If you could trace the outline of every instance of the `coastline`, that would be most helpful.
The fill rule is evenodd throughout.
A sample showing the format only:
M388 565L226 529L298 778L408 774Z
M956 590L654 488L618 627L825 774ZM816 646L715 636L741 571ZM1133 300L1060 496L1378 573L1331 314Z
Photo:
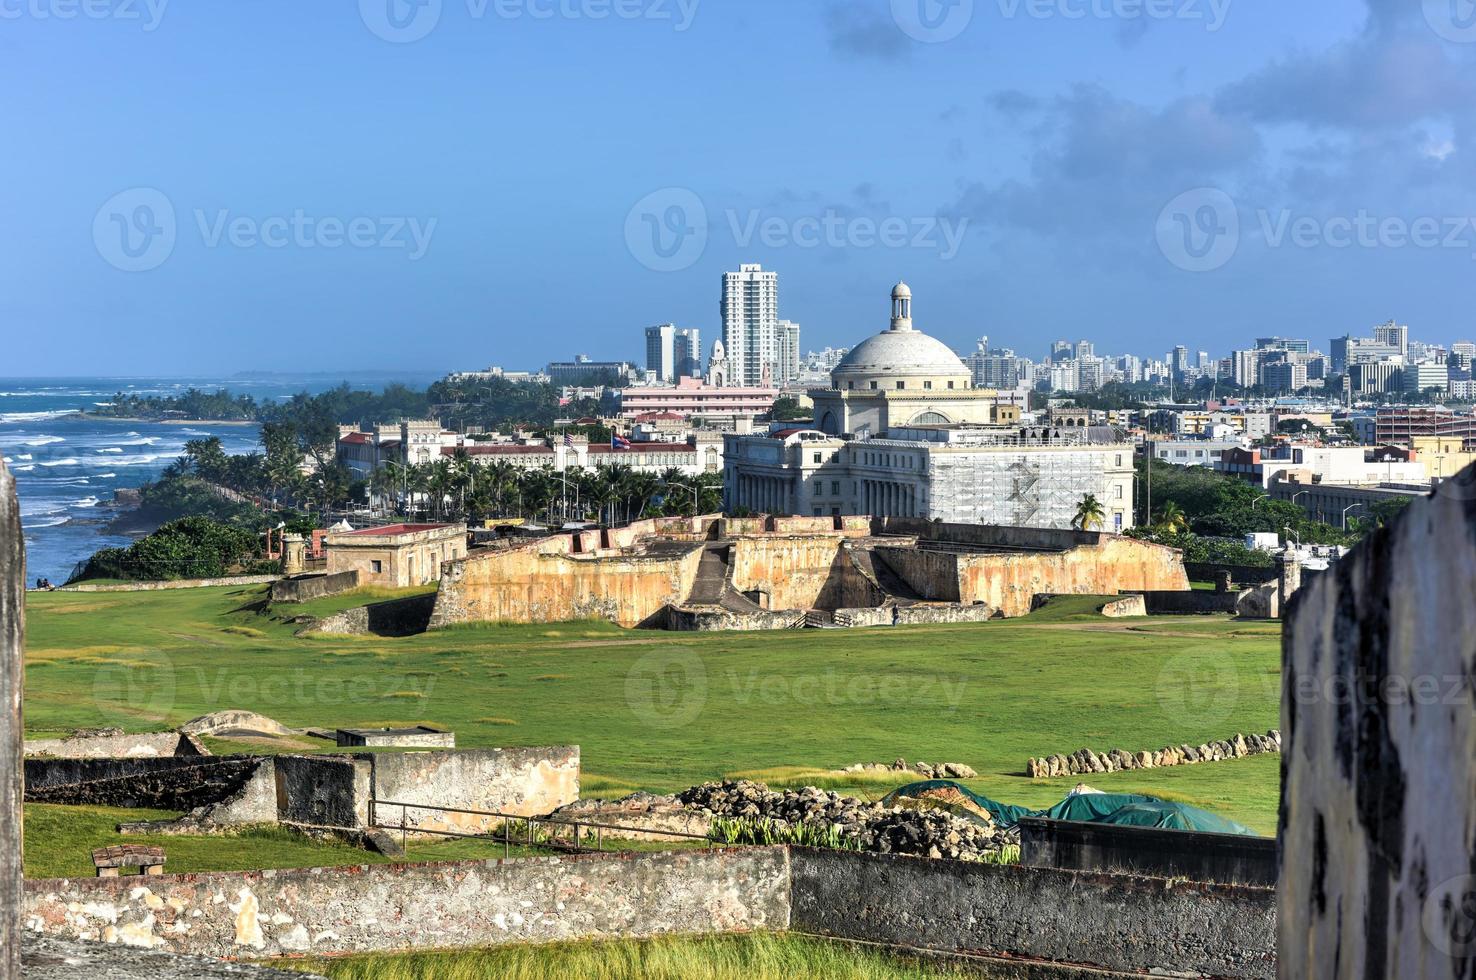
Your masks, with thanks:
M182 425L187 426L196 425L228 426L243 427L260 425L261 423L250 420L177 419L173 418L166 419L143 417L131 417L97 414L78 410L76 414L90 421L136 424L142 423L149 424Z

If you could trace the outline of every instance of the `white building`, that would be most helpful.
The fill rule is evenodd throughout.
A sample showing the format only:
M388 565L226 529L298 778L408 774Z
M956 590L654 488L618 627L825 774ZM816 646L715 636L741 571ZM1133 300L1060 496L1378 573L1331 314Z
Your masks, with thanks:
M777 325L776 340L777 354L776 367L774 373L774 383L780 386L791 383L799 378L802 370L800 330L799 324L786 320L780 320Z
M779 377L778 273L764 271L759 264L743 264L738 272L724 273L721 307L723 326L723 339L728 365L729 383L755 387L766 386Z
M679 378L701 378L701 358L700 331L696 329L679 328L672 323L646 328L646 369L657 381L674 384Z

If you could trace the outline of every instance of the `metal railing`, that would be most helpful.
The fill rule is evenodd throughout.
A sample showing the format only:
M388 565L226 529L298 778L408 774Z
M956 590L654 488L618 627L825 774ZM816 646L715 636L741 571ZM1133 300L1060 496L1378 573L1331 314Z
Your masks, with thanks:
M562 820L496 812L437 806L371 798L369 802L369 825L376 830L399 831L402 852L405 848L409 832L455 839L484 840L503 843L504 858L509 858L514 844L530 849L541 848L568 853L602 853L607 832L616 840L631 839L620 835L630 835L701 841L710 849L718 846L718 842L706 835L577 820ZM501 821L500 828L483 833L471 833L408 825L408 812L413 809L462 816L483 817ZM378 818L379 807L399 808L399 824L381 823ZM549 828L569 828L569 840L563 840L555 833L539 839L538 827ZM593 831L594 847L587 846L587 833Z

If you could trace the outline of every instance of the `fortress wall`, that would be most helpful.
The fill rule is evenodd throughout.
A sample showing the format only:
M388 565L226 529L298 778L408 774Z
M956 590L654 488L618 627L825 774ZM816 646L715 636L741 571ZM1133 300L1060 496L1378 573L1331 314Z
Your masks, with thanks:
M876 605L883 599L878 589L856 567L843 547L844 539L832 533L828 535L742 538L735 542L732 552L733 584L739 592L759 590L770 594L770 610L836 609Z
M434 629L461 622L539 623L601 618L628 628L638 626L670 604L682 602L690 591L703 550L695 544L687 554L673 558L620 557L583 559L525 549L480 555L452 563L442 579L431 624Z
M1010 618L1030 613L1035 595L1115 595L1127 591L1187 591L1190 587L1179 551L1131 539L1106 536L1098 547L1079 547L1069 551L1019 555L985 554L958 556L961 602L970 603L983 602Z

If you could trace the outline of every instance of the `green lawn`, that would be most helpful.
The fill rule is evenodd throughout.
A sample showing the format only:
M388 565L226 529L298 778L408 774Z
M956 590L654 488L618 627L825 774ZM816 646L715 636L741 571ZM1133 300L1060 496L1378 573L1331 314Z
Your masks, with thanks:
M698 939L671 939L529 946L445 953L434 952L313 961L290 961L272 965L322 973L334 980L788 980L797 976L819 980L920 980L978 974L947 963L906 958L854 946L800 936L761 934Z
M814 783L875 798L899 783L893 776L832 776L823 772L862 761L966 762L981 773L970 788L1006 802L1044 807L1062 797L1077 780L1033 782L1022 774L1028 757L1081 748L1142 750L1277 727L1279 706L1279 626L1204 616L1111 621L1092 614L1099 601L1062 600L1023 620L901 629L694 634L629 631L594 622L532 627L468 627L403 639L292 636L300 607L267 608L263 587L145 593L28 595L26 723L33 734L108 724L145 732L226 707L256 710L294 727L429 724L455 729L459 746L582 745L585 794L617 795L636 789L667 791L741 772L781 784ZM1265 758L1091 778L1101 789L1142 791L1207 807L1267 834L1275 832L1278 760ZM262 750L246 743L217 743L216 749Z

